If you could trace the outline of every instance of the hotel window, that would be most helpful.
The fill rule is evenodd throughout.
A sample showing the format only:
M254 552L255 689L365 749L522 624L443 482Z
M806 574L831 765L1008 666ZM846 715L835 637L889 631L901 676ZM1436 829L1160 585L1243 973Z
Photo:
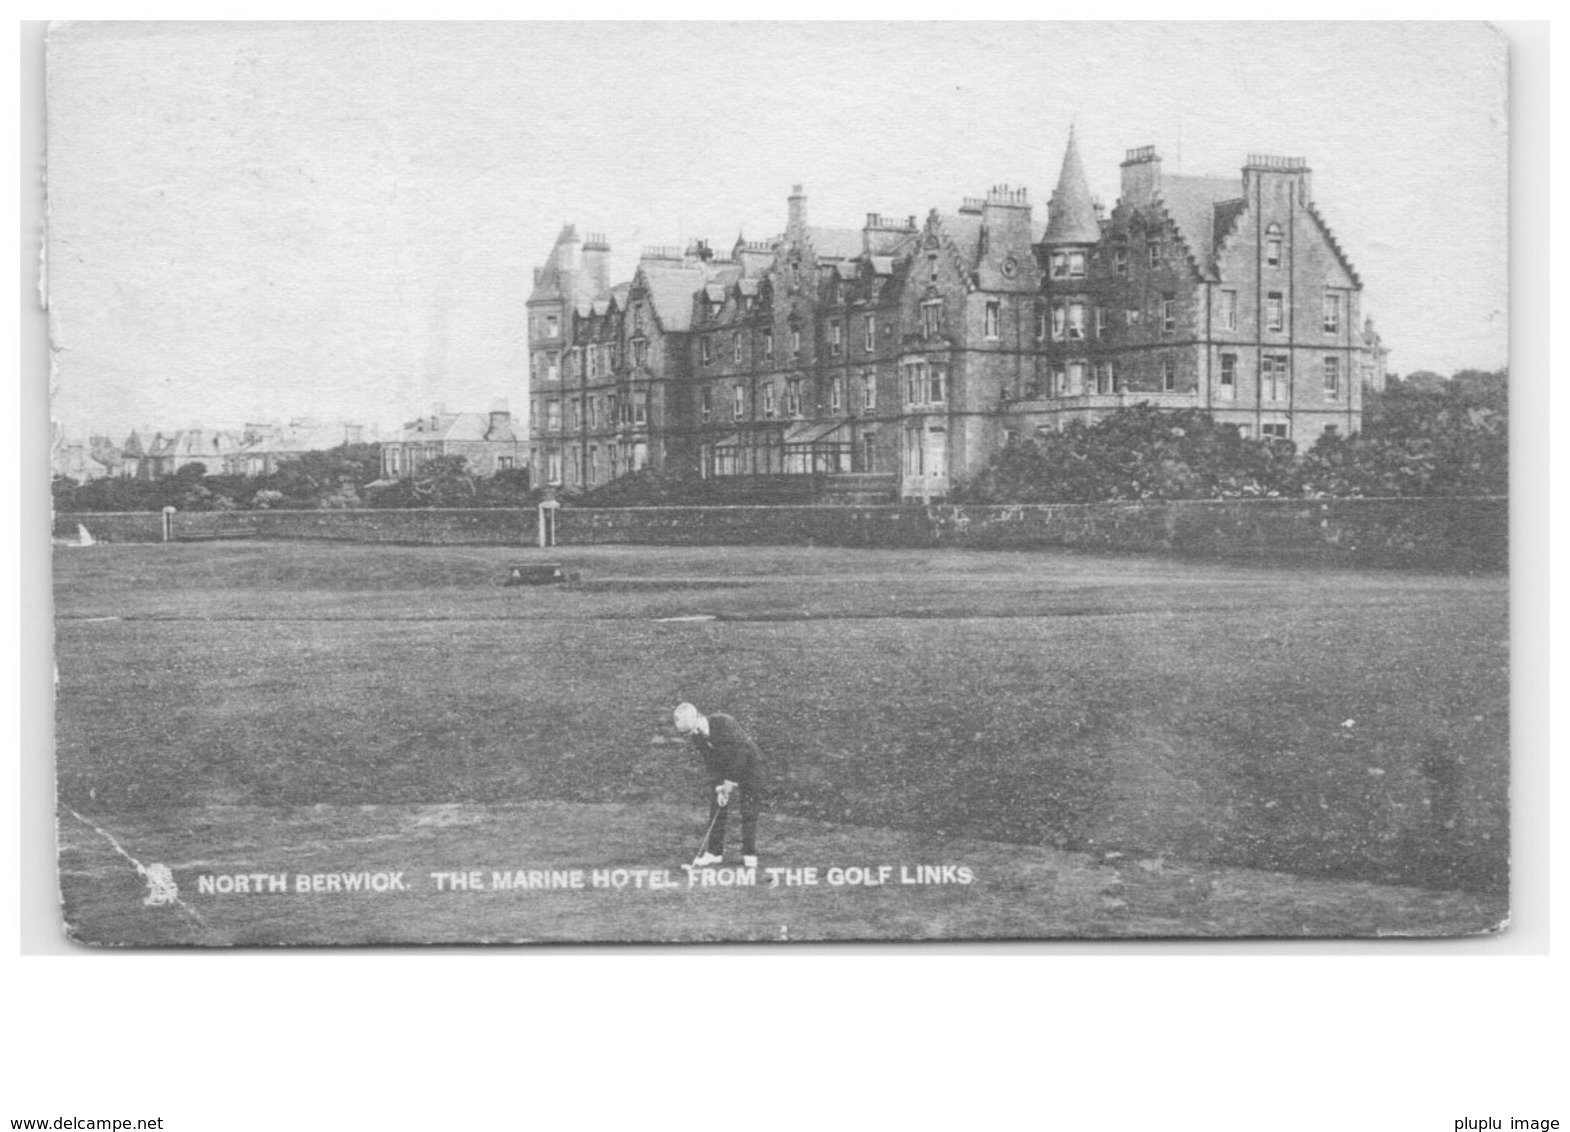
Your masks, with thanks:
M549 399L546 403L546 430L552 432L559 431L561 427L561 401L554 399Z
M1084 252L1076 251L1069 254L1068 275L1072 278L1083 278L1086 273L1086 257Z
M774 386L770 383L763 386L762 397L762 413L765 418L774 418L776 411Z
M1284 317L1283 296L1282 292L1268 292L1266 303L1266 329L1278 333L1284 329Z
M830 412L836 414L842 411L843 396L841 379L835 377L830 383Z
M941 367L935 366L930 369L930 382L929 399L931 403L942 403L946 400L945 389L945 370Z
M802 416L802 380L794 379L787 382L786 393L786 413L791 416Z
M589 446L586 471L586 485L593 486L597 481L598 450L597 446Z
M922 304L921 309L923 336L932 337L937 335L939 327L941 305L939 301L929 301Z
M549 315L546 319L546 337L550 339L555 339L559 337L560 333L560 321L557 315Z
M1098 307L1095 310L1095 337L1099 340L1104 339L1106 336L1108 321L1106 308Z
M1279 224L1273 223L1268 226L1265 244L1265 261L1267 266L1278 268L1281 264L1283 243Z
M1261 433L1263 438L1267 439L1284 441L1288 439L1288 425L1284 424L1265 424L1261 426Z
M791 331L791 354L792 358L799 358L801 353L801 329L793 327Z
M1065 337L1067 322L1067 313L1065 307L1060 303L1054 303L1051 309L1051 336L1053 340L1061 340Z
M587 350L586 360L587 368L587 376L591 379L598 378L599 360L599 351L597 347L591 346Z
M1341 296L1333 293L1326 293L1323 297L1323 328L1326 333L1339 333L1341 321Z
M581 401L577 399L573 399L569 404L569 430L575 432L579 431L581 426Z
M835 357L841 356L843 349L843 339L842 324L839 319L832 319L829 324L829 334L830 356Z
M876 387L875 374L869 370L863 376L863 409L869 411L874 409L876 405Z
M1067 335L1070 340L1082 340L1085 336L1085 306L1080 303L1071 303L1068 308L1068 320Z
M701 416L702 423L706 424L710 422L712 415L712 405L711 390L706 387L701 390L700 398Z
M1152 241L1147 244L1148 261L1150 268L1159 268L1161 261L1162 248L1159 241Z
M1085 383L1086 365L1081 361L1074 361L1067 364L1067 383L1071 394L1075 392L1091 392L1086 387Z
M1126 246L1120 245L1113 248L1113 259L1114 271L1120 275L1127 275L1129 264L1129 252Z
M871 353L875 352L876 320L874 314L867 314L863 316L864 338L864 352Z
M1163 392L1175 392L1177 388L1177 367L1174 359L1169 358L1163 360Z
M774 336L772 330L767 330L763 332L762 345L762 351L763 357L767 360L772 360L774 356Z
M644 392L633 393L633 423L641 425L647 423L647 408L648 394Z
M1109 394L1116 391L1115 372L1112 362L1102 362L1095 366L1097 392L1101 394Z
M553 484L562 484L562 455L560 449L550 449L547 453L547 482Z
M929 281L935 283L938 279L939 272L938 267L938 256L936 252L928 252Z
M1237 291L1224 290L1220 292L1220 302L1219 321L1221 329L1235 331L1237 328Z
M646 367L648 354L648 344L646 340L639 338L632 342L633 367Z
M1289 358L1284 355L1266 355L1262 361L1262 381L1264 397L1268 400L1279 401L1286 399L1289 386Z
M560 375L560 354L553 351L546 354L546 380L551 381L555 381L559 379Z
M1237 356L1233 354L1222 354L1220 359L1221 365L1219 395L1220 400L1234 400L1237 381Z
M1050 276L1055 279L1067 278L1069 270L1067 253L1062 251L1055 251L1050 254Z
M989 339L995 339L999 338L1000 304L996 299L985 303L984 316L984 336Z
M733 389L733 420L743 420L745 413L745 393L743 385L737 384Z
M1036 310L1036 337L1038 341L1046 339L1048 323L1047 318L1047 311L1046 307L1038 303Z
M1341 381L1340 358L1332 356L1324 358L1323 368L1324 378L1324 396L1326 400L1339 400L1341 390Z
M701 364L706 365L710 364L711 360L711 343L708 336L702 336L700 342Z
M739 332L735 334L733 341L733 361L735 365L741 365L743 360L743 339L741 333Z
M1070 390L1068 386L1066 370L1061 366L1055 366L1052 371L1051 382L1052 395L1062 397L1070 395Z
M1176 315L1177 302L1174 293L1168 292L1163 295L1161 303L1162 333L1168 335L1175 333L1177 320Z
M1130 327L1136 326L1140 322L1141 312L1136 308L1129 308L1125 310L1125 324Z

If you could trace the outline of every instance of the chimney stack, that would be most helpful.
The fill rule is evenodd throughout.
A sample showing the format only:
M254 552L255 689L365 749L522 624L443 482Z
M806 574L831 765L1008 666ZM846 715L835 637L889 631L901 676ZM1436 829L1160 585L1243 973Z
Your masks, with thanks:
M610 290L609 277L609 267L610 247L603 233L587 233L582 249L582 263L587 285L586 289L592 297L600 295Z
M1121 196L1123 203L1135 207L1141 207L1149 204L1160 195L1161 161L1153 145L1127 150L1126 160L1121 164Z

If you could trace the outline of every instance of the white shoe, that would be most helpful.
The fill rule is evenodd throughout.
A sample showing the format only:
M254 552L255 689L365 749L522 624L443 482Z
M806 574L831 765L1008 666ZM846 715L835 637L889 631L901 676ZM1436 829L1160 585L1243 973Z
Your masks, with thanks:
M757 855L744 855L743 860L743 867L751 869L757 867Z
M692 863L692 868L707 867L721 864L723 861L723 856L706 852L702 852L696 857Z

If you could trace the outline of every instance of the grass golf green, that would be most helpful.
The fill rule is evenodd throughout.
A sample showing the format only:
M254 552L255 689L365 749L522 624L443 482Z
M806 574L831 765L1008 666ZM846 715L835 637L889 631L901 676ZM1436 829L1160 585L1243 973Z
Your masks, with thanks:
M775 548L564 548L549 557L582 576L575 586L504 587L509 563L541 560L540 551L251 542L65 549L57 554L58 765L65 916L77 938L113 944L1450 934L1491 930L1508 915L1508 592L1505 578L1301 570L1088 555ZM762 824L763 867L819 870L817 883L688 887L683 871L706 824L696 760L670 729L670 708L682 699L737 716L756 736L769 762L769 807ZM672 869L671 888L497 889L498 872ZM296 892L297 876L403 872L407 888L385 892ZM150 906L132 860L169 866L184 905ZM289 892L220 893L199 887L238 873L288 877ZM901 884L899 866L966 866L972 883ZM432 874L475 872L481 888L440 889Z

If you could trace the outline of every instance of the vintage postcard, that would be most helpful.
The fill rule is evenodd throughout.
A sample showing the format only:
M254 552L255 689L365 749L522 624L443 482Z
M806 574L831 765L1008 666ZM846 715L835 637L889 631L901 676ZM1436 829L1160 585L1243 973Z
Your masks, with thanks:
M49 32L46 275L51 351L58 858L64 932L84 945L180 947L486 943L1459 936L1504 931L1510 918L1506 47L1486 24L739 24L64 23Z

